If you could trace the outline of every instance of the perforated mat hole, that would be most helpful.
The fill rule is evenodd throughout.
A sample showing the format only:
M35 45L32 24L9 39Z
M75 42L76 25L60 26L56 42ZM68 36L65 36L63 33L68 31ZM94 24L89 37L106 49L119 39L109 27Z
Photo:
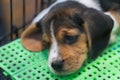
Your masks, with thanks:
M8 50L6 53L10 53Z
M113 62L110 62L111 65L113 65Z
M3 48L4 52L6 49L7 48Z
M95 78L93 78L93 80L98 80Z
M106 75L105 71L103 74Z
M21 78L21 75L16 76L19 78Z
M40 77L36 77L36 79L40 79Z
M15 72L15 70L11 70L11 72Z
M27 57L31 59L31 56L29 56Z
M102 75L98 75L99 79L101 76Z
M8 64L5 63L2 65L6 66Z
M31 74L34 76L37 74L33 73Z
M115 60L115 62L118 62L118 60Z
M108 57L111 58L110 54Z
M27 70L30 72L32 72L32 70Z
M57 77L55 80L59 80Z
M10 69L12 67L9 66L6 68Z
M108 72L111 72L111 70L108 70Z
M51 75L51 77L54 77L54 75Z
M92 68L89 67L86 69L90 70Z
M18 71L20 68L21 67L17 67Z
M116 51L119 53L120 53L120 50Z
M23 75L26 75L28 73L24 72Z
M113 50L116 50L118 48L114 47Z
M46 80L49 80L49 78L46 78Z
M44 68L41 70L45 71L47 69Z
M35 70L38 68L34 67Z
M117 79L120 79L120 77L117 77Z
M106 69L106 67L102 67L105 69Z
M21 61L18 61L18 63L21 63Z
M108 78L111 78L109 75Z
M115 73L112 73L113 76L115 76Z
M116 66L115 64L115 68L118 68L117 64Z
M24 53L24 55L27 55L27 53Z
M120 48L120 45L116 46Z
M97 65L101 64L99 63L101 62L97 62Z
M106 61L108 59L106 58L102 58Z
M9 56L13 57L15 55L12 54Z
M41 71L38 71L38 73L41 73Z
M20 57L23 57L21 54Z
M8 48L11 48L11 46L8 46Z
M1 64L3 61L4 60L0 60Z
M104 54L107 54L105 51Z
M18 58L14 58L15 62L17 59Z
M17 51L16 54L19 54Z
M85 77L85 80L87 80L87 77Z
M113 55L116 55L116 53L113 53Z
M12 63L14 61L10 60L9 59L9 63Z
M8 58L9 57L4 58L7 60Z
M1 54L2 57L6 56L4 55L6 54Z
M14 66L16 66L15 62L13 65Z
M15 49L12 49L12 51L15 51Z
M18 46L15 48L20 49L20 47Z
M112 52L112 50L107 50L110 52Z
M27 63L28 64L30 64L29 60Z
M80 71L79 73L78 71L78 75L81 75Z
M30 79L31 77L32 76L28 76L26 77Z
M45 76L45 74L42 74L42 76Z
M48 72L47 70L47 74L50 74L49 70Z
M25 61L26 61L26 58L22 59Z
M25 65L26 64L22 64L23 68Z
M92 77L92 74L87 75L90 77Z
M22 52L24 52L24 50L19 50Z
M98 72L93 72L95 74Z

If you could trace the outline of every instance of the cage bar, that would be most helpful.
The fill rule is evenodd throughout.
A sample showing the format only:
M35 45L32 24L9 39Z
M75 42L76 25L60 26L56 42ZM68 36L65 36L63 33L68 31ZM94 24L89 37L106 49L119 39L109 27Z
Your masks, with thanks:
M13 32L13 11L12 13L13 7L12 0L10 0L10 31L11 35L10 36L10 40L14 39L13 38L12 34Z

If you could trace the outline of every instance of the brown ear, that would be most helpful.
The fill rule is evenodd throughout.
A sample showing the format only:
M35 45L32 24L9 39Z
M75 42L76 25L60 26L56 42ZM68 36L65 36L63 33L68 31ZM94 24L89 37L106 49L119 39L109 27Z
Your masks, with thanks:
M22 34L21 37L22 43L25 48L31 51L40 51L44 49L44 45L42 41L42 30L36 26L37 25L32 23Z
M85 11L82 17L82 18L84 21L85 22L84 27L86 33L88 38L89 54L90 57L92 58L96 58L100 53L102 51L105 49L109 41L111 31L113 27L113 21L109 16L105 15L105 14L93 9L89 9Z

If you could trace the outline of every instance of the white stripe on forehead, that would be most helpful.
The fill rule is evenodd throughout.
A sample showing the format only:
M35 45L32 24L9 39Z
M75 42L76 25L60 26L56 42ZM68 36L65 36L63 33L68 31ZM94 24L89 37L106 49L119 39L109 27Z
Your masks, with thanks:
M50 9L59 3L61 3L67 1L75 1L80 3L90 8L95 8L93 9L101 10L100 5L98 2L98 0L93 1L95 0L57 0L56 2L51 5L47 8L43 10L43 11L38 14L38 17L37 15L33 21L33 23L35 23L41 20L50 10Z
M49 56L49 60L50 64L55 58L55 60L59 58L60 57L59 52L58 44L54 34L53 26L53 22L52 21L50 26L51 36L51 44Z
M52 21L50 25L50 29L51 33L50 31L51 35L51 43L49 55L48 60L48 64L50 69L54 72L54 70L51 66L52 62L56 61L54 60L59 60L61 58L59 54L59 49L57 41L54 34L53 26L53 22Z

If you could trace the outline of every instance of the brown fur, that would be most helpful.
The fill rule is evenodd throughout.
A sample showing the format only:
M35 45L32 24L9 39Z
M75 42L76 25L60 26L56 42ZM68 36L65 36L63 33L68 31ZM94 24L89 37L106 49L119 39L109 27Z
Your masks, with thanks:
M73 43L75 44L70 44L72 45L58 43L59 45L60 53L61 57L64 61L63 71L66 73L67 72L72 72L78 70L82 65L85 60L86 60L88 51L87 44L87 39L85 33L80 34L79 30L76 28L71 28L73 29L62 27L57 34L57 40L61 42L62 40L63 42L63 36L67 34L68 35L74 36L75 35L79 35L79 37L77 41L78 42Z
M39 51L44 49L44 44L42 42L42 34L40 30L38 30L40 29L36 27L36 24L31 24L23 33L21 37L23 46L27 49L31 51Z
M59 48L60 46L60 54L62 57L64 61L64 64L63 71L68 72L72 72L78 70L82 65L85 60L86 60L88 51L87 45L86 41L87 43L86 39L86 35L84 33L80 35L78 41L76 43L71 45L61 44L60 44Z
M68 28L64 26L61 26L58 30L57 36L56 36L59 41L61 41L63 38L65 34L73 36L80 34L78 29L76 28Z
M109 11L114 17L117 21L120 26L120 12L110 11Z

